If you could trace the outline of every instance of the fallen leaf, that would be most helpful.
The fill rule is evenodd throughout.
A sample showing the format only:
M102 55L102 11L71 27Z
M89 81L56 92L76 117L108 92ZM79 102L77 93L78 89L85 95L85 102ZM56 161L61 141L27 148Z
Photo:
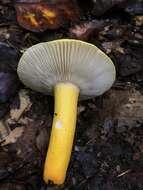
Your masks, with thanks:
M16 4L17 18L19 24L26 29L35 32L40 32L44 31L48 28L50 29L54 29L59 28L62 22L59 11L55 6L49 5L42 3L29 4L29 5L25 3L18 3L20 4Z
M5 124L4 121L0 120L0 142L1 142L8 136L10 132L10 127L9 129L8 125Z
M20 106L18 109L16 108L10 110L10 116L12 120L17 121L19 120L22 115L25 111L29 110L32 104L28 95L27 96L27 92L26 90L22 90L19 92Z
M22 127L18 127L16 128L12 131L10 133L5 139L5 142L2 143L2 146L9 145L7 144L15 143L17 140L22 134L24 130L24 128Z
M97 20L92 20L94 21L86 22L85 22L79 25L75 25L75 26L69 29L69 36L73 38L84 40L87 40L90 35L97 33L101 30L102 30L103 26L104 26L103 21Z
M135 16L134 20L137 27L138 26L143 26L143 15L139 16Z
M120 46L122 42L120 39L120 41L118 40L113 40L115 41L106 42L102 43L102 45L108 55L110 53L113 51L120 52L118 53L124 54L124 48L123 48Z
M48 29L56 29L63 25L65 22L69 21L73 21L77 19L79 15L78 12L77 8L75 8L74 4L70 2L67 2L63 3L17 3L15 7L16 8L17 16L17 20L19 24L19 25L28 30L35 32L42 32Z

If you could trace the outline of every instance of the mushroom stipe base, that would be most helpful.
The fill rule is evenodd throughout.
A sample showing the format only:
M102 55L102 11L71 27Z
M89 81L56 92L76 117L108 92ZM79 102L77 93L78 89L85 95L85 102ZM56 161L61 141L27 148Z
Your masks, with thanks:
M53 120L52 130L47 154L45 162L44 171L44 180L47 184L49 180L58 185L63 184L66 176L66 173L70 159L72 148L75 130L76 126L77 106L79 91L78 87L70 83L60 83L55 86L54 90L55 100L55 112Z

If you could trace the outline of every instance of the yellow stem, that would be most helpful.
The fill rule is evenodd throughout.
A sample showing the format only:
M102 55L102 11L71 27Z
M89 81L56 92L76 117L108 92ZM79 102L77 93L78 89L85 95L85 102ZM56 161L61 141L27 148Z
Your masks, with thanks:
M79 89L74 85L70 83L60 83L55 86L54 92L55 94L55 110L53 122L52 129L49 146L45 162L44 171L44 180L47 184L49 180L58 185L63 184L66 176L66 173L70 159L72 148L75 130L76 125L77 105L79 93Z

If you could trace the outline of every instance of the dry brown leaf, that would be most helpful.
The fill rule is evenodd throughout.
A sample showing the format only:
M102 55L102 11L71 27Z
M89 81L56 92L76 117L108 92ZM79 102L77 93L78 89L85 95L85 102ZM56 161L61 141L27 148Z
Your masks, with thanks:
M23 114L24 112L29 110L32 104L28 95L27 96L27 92L26 90L22 90L19 92L20 104L20 108L18 109L11 109L10 112L10 116L12 120L17 121L18 121Z
M2 143L2 146L9 145L7 144L15 143L20 136L21 138L22 132L23 134L24 128L22 127L18 127L16 128L12 131L10 133L5 139L5 142Z
M8 125L5 124L4 121L1 120L0 123L0 142L2 142L6 137L7 136L8 136L10 132L10 127L9 129Z
M143 15L139 16L135 16L134 20L137 27L138 26L143 26Z

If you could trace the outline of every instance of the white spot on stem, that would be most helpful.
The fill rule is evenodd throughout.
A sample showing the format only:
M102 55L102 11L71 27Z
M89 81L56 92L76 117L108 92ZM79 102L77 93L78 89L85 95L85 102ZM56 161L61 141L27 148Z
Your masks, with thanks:
M62 123L59 119L59 121L57 121L55 127L56 125L56 128L60 129L62 127Z

